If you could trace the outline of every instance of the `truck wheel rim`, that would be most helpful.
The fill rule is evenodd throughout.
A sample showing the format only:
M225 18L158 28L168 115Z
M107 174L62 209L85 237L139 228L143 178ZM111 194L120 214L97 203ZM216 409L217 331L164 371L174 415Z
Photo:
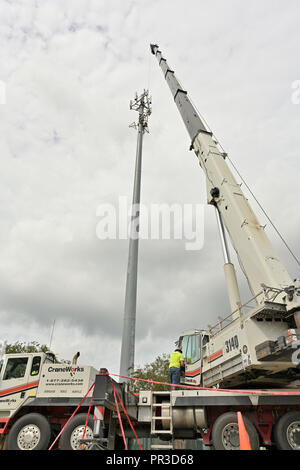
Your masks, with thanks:
M22 450L33 450L38 444L40 440L41 436L40 430L39 427L33 424L28 424L21 429L17 437L17 439L18 447Z
M239 450L240 446L239 438L238 427L237 423L229 423L223 428L222 437L222 442L225 450Z
M80 441L82 438L85 426L86 425L81 425L74 428L74 429L71 435L70 442L71 446L73 450L80 450ZM93 437L93 433L90 427L87 426L84 438L86 439L90 439Z
M300 421L295 421L288 426L287 431L287 439L289 444L291 448L298 450L300 450Z

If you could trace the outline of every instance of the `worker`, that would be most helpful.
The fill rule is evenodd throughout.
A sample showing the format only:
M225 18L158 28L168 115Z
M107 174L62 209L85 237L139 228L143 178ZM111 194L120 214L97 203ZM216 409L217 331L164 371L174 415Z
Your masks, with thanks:
M183 358L181 346L178 346L170 356L169 370L170 382L172 384L179 384L180 382L180 371L183 366L184 368L184 358ZM171 387L171 390L175 390L177 388L175 387Z

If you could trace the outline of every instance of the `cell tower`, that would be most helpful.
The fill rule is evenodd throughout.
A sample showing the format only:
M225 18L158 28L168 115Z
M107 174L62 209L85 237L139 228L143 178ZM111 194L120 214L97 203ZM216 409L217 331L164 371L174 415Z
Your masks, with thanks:
M151 113L151 98L147 89L139 96L135 94L134 100L130 101L130 109L138 112L139 116L138 123L134 123L129 126L138 130L137 139L136 159L132 205L128 261L126 284L125 301L123 327L120 367L120 376L131 376L134 365L135 345L136 309L137 289L138 248L139 244L139 218L140 214L139 207L140 203L141 181L142 154L143 136L145 132L149 132L148 127L148 119ZM126 381L126 379L121 379L121 381Z

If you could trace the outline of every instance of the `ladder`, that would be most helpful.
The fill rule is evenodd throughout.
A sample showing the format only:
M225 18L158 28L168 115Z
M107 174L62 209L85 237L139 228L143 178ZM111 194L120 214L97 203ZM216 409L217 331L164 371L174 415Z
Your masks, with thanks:
M169 450L174 449L173 431L172 412L169 392L153 392L153 397L151 407L151 437L155 437L158 438L164 436L168 436L171 438L165 442L167 444L151 444L151 449L164 450Z

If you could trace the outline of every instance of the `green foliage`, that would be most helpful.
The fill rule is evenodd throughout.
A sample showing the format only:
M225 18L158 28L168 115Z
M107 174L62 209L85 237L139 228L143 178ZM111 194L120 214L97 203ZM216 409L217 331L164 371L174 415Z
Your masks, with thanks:
M6 346L6 354L21 353L29 353L40 352L44 352L48 349L46 345L41 345L37 342L33 341L27 343L18 341L14 343L7 343Z
M160 355L162 356L157 356L155 360L151 363L146 364L142 367L135 368L131 376L139 379L150 380L161 382L165 382L169 383L169 375L168 371L169 367L169 355L165 354ZM166 391L171 389L169 386L154 384L146 382L138 381L130 381L130 390L137 393L142 390Z
M6 346L5 352L6 354L23 353L28 353L49 352L49 350L48 346L44 344L42 345L35 341L27 342L28 343L17 341L14 343L7 343ZM56 358L55 357L55 362L57 362Z

